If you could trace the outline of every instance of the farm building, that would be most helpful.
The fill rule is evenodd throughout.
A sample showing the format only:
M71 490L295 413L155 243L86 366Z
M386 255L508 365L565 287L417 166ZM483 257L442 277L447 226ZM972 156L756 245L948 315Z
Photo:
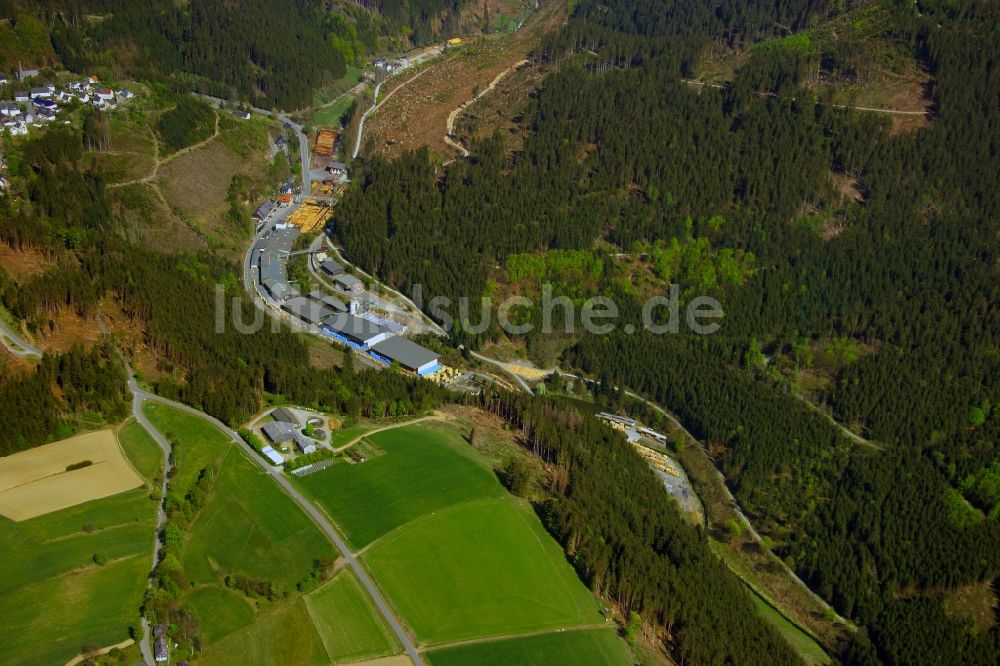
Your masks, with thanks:
M347 169L346 164L339 162L329 162L325 168L326 171L333 175L340 175L345 174Z
M329 295L324 294L318 291L313 291L309 293L309 298L333 310L341 312L348 312L348 306L341 300Z
M332 155L337 135L335 130L328 128L321 128L318 132L314 152L317 155L322 155L327 156Z
M325 332L336 339L356 349L366 350L392 336L392 332L370 321L348 314L339 313L325 318L323 322Z
M279 421L297 426L299 425L299 420L291 410L284 407L274 409L271 413L272 418L276 421Z
M329 258L322 261L320 265L321 270L331 277L335 277L344 274L345 271L343 266L335 260Z
M273 421L263 425L261 429L265 436L274 444L279 444L290 441L293 441L296 447L303 453L310 453L315 452L316 446L314 442L299 432L294 425L280 421Z
M275 465L280 465L284 463L284 457L272 447L268 445L261 448L261 453Z
M336 313L333 310L318 302L299 296L286 300L281 306L282 310L307 323L318 326L322 323L323 319Z
M275 204L272 200L265 200L256 210L253 215L254 219L261 221L267 217L273 209Z
M396 363L403 368L420 376L425 376L433 373L440 368L439 355L401 336L393 336L373 346L370 352L378 361L380 357Z
M358 278L350 274L344 273L333 277L334 285L341 290L348 293L361 293L364 289L364 283Z

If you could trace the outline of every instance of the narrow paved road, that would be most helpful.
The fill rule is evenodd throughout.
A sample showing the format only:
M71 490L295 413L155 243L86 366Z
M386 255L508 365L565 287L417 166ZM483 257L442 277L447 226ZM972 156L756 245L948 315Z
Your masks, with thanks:
M130 384L134 395L133 410L135 414L137 400L140 405L139 411L141 414L141 403L146 400L155 401L177 409L207 421L224 433L233 443L240 447L249 458L260 466L305 513L309 516L341 553L370 595L379 611L395 634L415 666L423 666L423 662L415 645L401 623L391 610L365 569L360 564L327 517L322 513L298 491L284 475L280 468L269 465L234 431L217 419L194 408L139 389L132 380Z
M142 405L147 394L138 387L130 367L126 363L126 368L129 377L128 384L133 396L132 405L132 414L134 419L145 429L164 452L164 462L161 492L161 498L158 506L153 548L151 570L147 588L153 584L152 576L158 563L161 546L160 535L166 520L165 505L167 490L167 484L172 464L172 450L168 441L148 420L142 410ZM150 625L147 619L143 616L141 620L143 635L139 643L140 651L146 666L155 666L155 661L151 649Z
M42 354L41 350L26 341L10 327L0 319L0 342L13 354L19 357L24 358L30 357L35 358L41 358Z

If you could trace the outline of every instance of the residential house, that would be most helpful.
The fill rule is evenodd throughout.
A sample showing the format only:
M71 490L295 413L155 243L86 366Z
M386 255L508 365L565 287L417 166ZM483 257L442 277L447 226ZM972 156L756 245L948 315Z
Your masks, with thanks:
M20 105L14 102L0 102L0 115L7 117L15 117L21 115L21 109Z
M14 98L16 102L25 103L30 102L30 95L28 91L19 90L21 91L15 91Z

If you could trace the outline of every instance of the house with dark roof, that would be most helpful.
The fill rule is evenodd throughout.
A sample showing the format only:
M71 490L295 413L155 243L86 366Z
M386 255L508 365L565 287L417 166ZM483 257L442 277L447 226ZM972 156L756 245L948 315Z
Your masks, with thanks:
M169 647L166 634L166 626L162 624L156 624L153 631L154 639L153 652L156 663L164 663L168 661L169 657Z
M274 202L268 199L261 203L254 213L253 218L260 221L266 218L274 208Z

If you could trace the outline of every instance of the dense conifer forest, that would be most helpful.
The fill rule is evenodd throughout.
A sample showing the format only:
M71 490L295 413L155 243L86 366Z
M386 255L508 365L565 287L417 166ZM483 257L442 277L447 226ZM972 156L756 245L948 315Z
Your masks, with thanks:
M737 499L787 564L860 630L834 657L848 664L1000 663L1000 628L977 633L945 611L944 596L964 585L995 582L1000 574L1000 241L1000 148L1000 7L980 0L885 1L896 29L930 77L931 120L920 130L893 134L885 117L839 109L803 88L802 60L757 49L725 90L684 84L709 44L738 48L800 30L858 3L821 0L691 2L683 0L579 0L566 27L544 41L532 58L555 69L520 115L528 140L514 153L502 134L473 144L472 156L442 169L427 151L355 164L353 186L335 210L331 229L354 262L405 291L418 282L426 296L472 297L549 280L574 299L601 292L618 299L624 321L636 323L649 284L680 283L684 299L706 293L721 300L726 314L719 334L581 336L560 360L612 387L637 390L672 411L711 451ZM266 392L347 413L377 415L427 409L447 399L436 387L392 373L310 370L305 345L290 333L214 334L214 283L237 294L236 268L213 256L170 256L125 244L99 178L81 166L83 138L70 129L55 128L26 143L10 169L29 184L24 201L0 198L0 240L47 253L55 267L18 287L0 271L0 301L15 315L43 328L61 307L92 317L101 303L111 303L143 328L143 340L171 373L154 387L236 425L259 407ZM481 404L520 430L527 445L557 471L543 515L586 583L670 636L671 654L684 663L785 663L795 659L755 617L741 587L711 555L704 535L684 523L639 458L629 455L621 438L572 411L524 397L488 395ZM305 50L280 37L324 41L322 21L296 34L312 5L297 3L258 54L261 72L211 51L220 43L253 44L260 15L222 16L219 3L203 2L187 14L167 2L156 12L132 3L85 31L70 18L51 33L56 53L89 66L94 44L114 45L123 33L144 35L133 71L155 78L175 68L214 91L232 90L261 104L296 106L322 81L343 69L344 48L306 65L306 75L284 89L270 74L297 68ZM0 404L21 407L0 413L0 453L59 438L89 411L113 420L128 412L124 372L108 345L46 358L33 374L0 382ZM832 419L808 404L777 367L810 368L809 346L840 339L871 351L845 364L812 398ZM452 339L474 347L504 335L494 326L478 335L455 331ZM835 183L847 181L856 197L844 197ZM16 399L33 392L44 397L28 405ZM639 289L635 265L649 275ZM857 429L861 443L836 424Z
M0 20L9 21L12 35L32 43L10 53L0 67L10 70L25 58L24 67L51 65L58 61L69 70L83 74L99 68L116 76L163 81L178 89L190 88L209 94L262 107L292 110L309 106L318 87L344 76L346 64L361 64L366 54L391 46L398 49L427 43L449 27L465 2L458 0L311 3L303 0L259 0L237 3L215 0L133 2L129 0L5 0L0 3Z
M834 3L719 3L713 11L699 2L579 2L567 29L544 44L535 57L561 64L523 114L530 135L521 151L509 155L500 135L474 146L473 157L442 172L419 151L393 163L371 160L335 216L334 229L351 255L401 288L420 282L426 295L477 296L512 278L511 259L544 251L583 250L571 277L606 276L595 291L628 297L628 285L615 280L615 259L592 251L596 240L611 244L617 253L648 253L655 242L690 244L707 239L712 248L755 258L741 281L705 280L705 270L660 272L690 294L709 293L723 300L726 317L718 336L586 336L562 358L566 366L641 392L667 406L712 447L738 499L776 543L776 550L815 590L864 628L843 655L845 661L905 663L996 663L998 631L974 635L942 611L942 592L1000 575L997 472L1000 288L996 174L1000 172L1000 84L996 5L980 2L919 3L919 14L905 3L885 3L913 55L931 73L932 121L923 129L894 136L885 117L841 110L801 89L801 61L753 54L728 89L700 88L681 83L708 42L742 43L775 35L776 24L794 30L836 12ZM860 446L806 404L766 366L768 357L792 357L805 346L831 339L850 339L875 351L843 366L818 398L838 421L856 425L876 446ZM853 181L858 201L841 198L831 177ZM472 345L503 336L495 327L478 336L454 335ZM638 324L637 307L625 305L624 318ZM760 359L746 360L760 346Z

